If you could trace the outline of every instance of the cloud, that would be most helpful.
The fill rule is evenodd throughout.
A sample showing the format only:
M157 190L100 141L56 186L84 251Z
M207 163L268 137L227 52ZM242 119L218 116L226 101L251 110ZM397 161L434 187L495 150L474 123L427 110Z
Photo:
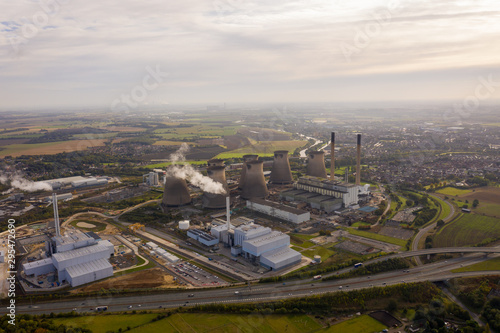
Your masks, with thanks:
M329 87L312 86L298 95L293 90L282 91L292 85L345 76L361 79L348 87L352 94L358 92L358 98L364 98L358 87L364 75L398 73L412 73L431 70L441 71L456 68L485 67L498 68L500 45L496 42L500 33L500 3L493 1L400 1L401 8L392 15L390 21L350 63L346 62L339 46L342 42L352 43L358 31L374 20L374 15L388 6L386 0L348 2L319 0L266 1L220 0L189 0L180 2L115 0L66 1L48 15L48 22L13 55L11 38L20 34L24 24L29 24L38 13L45 13L42 1L16 2L0 0L0 63L3 106L51 106L55 103L78 106L91 104L107 106L122 93L141 83L145 67L159 65L172 76L147 98L176 103L226 101L267 101L282 93L290 99L314 100L318 91ZM427 82L414 88L424 89L429 82L448 79L430 75ZM445 96L455 94L456 86L447 84ZM390 89L381 98L389 99L392 95ZM400 82L394 82L391 87L397 88Z

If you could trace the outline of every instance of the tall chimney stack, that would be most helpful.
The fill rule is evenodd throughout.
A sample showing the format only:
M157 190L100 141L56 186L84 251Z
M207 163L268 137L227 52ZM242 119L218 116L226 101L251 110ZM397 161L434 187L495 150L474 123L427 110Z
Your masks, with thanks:
M54 221L56 236L60 237L61 236L60 232L60 228L58 210L58 206L57 197L56 193L53 193L52 198L53 202L54 216Z
M348 165L345 169L345 183L348 183L349 181L349 169Z
M331 132L331 166L330 179L334 181L335 169L335 132Z
M356 182L355 184L359 186L360 184L360 178L361 170L360 172L361 166L360 168L361 152L361 134L357 134L357 148L356 167Z
M228 195L226 198L226 208L227 224L227 230L229 233L230 227L230 198Z

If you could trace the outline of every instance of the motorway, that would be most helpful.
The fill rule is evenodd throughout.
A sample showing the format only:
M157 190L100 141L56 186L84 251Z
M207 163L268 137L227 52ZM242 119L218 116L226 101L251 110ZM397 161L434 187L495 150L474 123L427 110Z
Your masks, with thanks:
M322 281L314 281L310 278L305 280L297 280L284 283L277 283L255 284L250 287L246 286L240 286L229 288L216 288L200 290L190 289L169 292L164 294L158 293L136 296L113 296L91 297L75 300L62 299L50 302L40 302L30 305L17 304L16 310L18 314L22 313L41 314L70 312L74 309L78 312L94 312L97 306L108 306L110 311L142 310L164 308L174 308L182 306L217 303L266 302L290 298L321 294L337 291L347 291L357 289L368 288L374 286L380 287L403 283L429 281L440 281L455 277L486 275L499 275L500 271L457 273L452 273L451 270L483 261L485 257L481 255L476 255L457 258L442 262L416 267L406 271L399 270L370 276L366 276L340 280ZM0 308L0 314L6 313L6 307Z

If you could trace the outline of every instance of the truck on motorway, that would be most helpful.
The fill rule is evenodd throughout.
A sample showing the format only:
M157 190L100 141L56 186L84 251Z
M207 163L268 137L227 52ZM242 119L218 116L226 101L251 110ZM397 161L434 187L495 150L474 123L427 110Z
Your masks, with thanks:
M354 268L358 268L362 266L364 264L360 263L356 263L355 265L354 263Z
M322 278L322 276L321 275L317 275L313 277L313 280L318 280Z
M98 308L97 306L95 310L98 311L106 311L108 310L108 306L99 306Z

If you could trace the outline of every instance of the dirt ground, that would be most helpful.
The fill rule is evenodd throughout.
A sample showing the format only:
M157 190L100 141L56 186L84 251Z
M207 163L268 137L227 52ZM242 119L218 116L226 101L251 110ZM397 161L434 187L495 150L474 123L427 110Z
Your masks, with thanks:
M111 278L76 290L73 292L86 292L97 291L103 289L122 289L145 288L172 288L179 285L174 281L172 276L166 274L165 272L158 268L153 268L151 269L145 270L132 273L122 276Z
M499 203L500 201L500 188L498 187L483 187L481 188L477 188L476 187L475 192L472 192L459 196L460 198L469 200L471 203L474 199L478 199L480 203L481 202Z

